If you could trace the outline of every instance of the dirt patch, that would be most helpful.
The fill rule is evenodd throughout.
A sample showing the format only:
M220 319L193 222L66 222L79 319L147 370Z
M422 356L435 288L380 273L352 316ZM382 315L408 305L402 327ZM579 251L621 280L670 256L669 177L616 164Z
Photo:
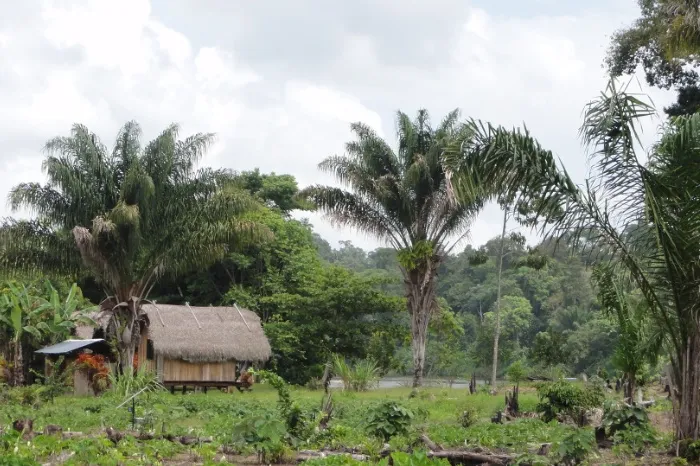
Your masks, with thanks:
M673 433L674 431L673 413L666 411L662 411L660 412L653 412L649 413L650 422L654 428L658 431L662 433Z

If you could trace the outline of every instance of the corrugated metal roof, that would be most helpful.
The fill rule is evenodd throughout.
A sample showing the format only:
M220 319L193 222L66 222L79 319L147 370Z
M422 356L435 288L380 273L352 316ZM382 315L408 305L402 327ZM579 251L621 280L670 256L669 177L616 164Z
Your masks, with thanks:
M37 350L36 353L45 354L66 354L80 349L87 348L98 343L104 342L104 339L93 339L79 340L69 339L57 344Z

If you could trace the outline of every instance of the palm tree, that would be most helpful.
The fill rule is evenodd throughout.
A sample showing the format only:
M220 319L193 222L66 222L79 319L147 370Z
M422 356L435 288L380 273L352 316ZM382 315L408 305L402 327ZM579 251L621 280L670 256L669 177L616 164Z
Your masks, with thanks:
M618 88L612 81L605 92L587 106L581 133L586 144L592 148L592 172L584 188L578 188L551 153L543 148L527 131L513 130L472 122L475 135L459 150L446 155L446 164L456 173L468 175L478 172L482 183L492 183L511 193L519 192L523 198L538 197L536 214L543 219L546 233L551 237L569 236L574 243L584 242L604 250L615 270L639 289L658 331L662 332L670 355L675 391L676 436L680 439L697 439L700 435L700 398L696 395L700 389L700 322L697 316L697 304L700 300L700 151L700 114L676 118L669 124L644 163L637 156L639 120L655 113L652 106ZM634 225L634 235L628 230Z
M614 270L604 265L598 265L593 272L593 278L597 286L599 300L604 311L617 321L619 333L617 344L612 360L613 364L624 373L624 377L627 381L625 389L625 398L633 402L636 389L637 376L647 362L653 364L656 360L663 343L663 335L654 324L651 314L642 295L636 290L629 290L631 283L621 283L620 277L615 275Z
M321 169L330 173L351 190L324 186L312 186L303 191L302 195L314 203L337 225L347 225L386 241L397 250L407 298L407 306L411 317L413 364L413 388L421 387L424 367L427 332L431 314L436 306L436 281L438 268L447 253L468 231L469 224L483 205L477 195L460 204L454 202L450 192L449 176L443 168L442 155L448 146L461 143L470 134L458 120L458 111L452 111L435 130L430 126L428 112L420 109L414 122L402 111L397 114L398 148L397 153L369 127L361 123L350 125L357 139L346 144L347 155L329 157L319 165Z
M112 152L83 125L74 125L70 137L56 137L47 143L43 168L48 178L47 184L23 183L13 188L9 196L12 209L29 208L38 218L28 221L6 221L0 243L0 257L8 268L31 268L78 273L87 269L103 286L107 297L100 305L109 335L116 339L122 371L130 368L142 325L141 302L146 299L157 280L165 275L176 276L193 269L204 267L223 257L230 248L267 231L256 223L243 220L242 215L256 205L249 196L233 187L232 174L223 170L195 169L196 165L214 139L214 134L199 133L178 141L179 126L173 124L143 148L140 143L141 131L137 123L129 122L120 129Z

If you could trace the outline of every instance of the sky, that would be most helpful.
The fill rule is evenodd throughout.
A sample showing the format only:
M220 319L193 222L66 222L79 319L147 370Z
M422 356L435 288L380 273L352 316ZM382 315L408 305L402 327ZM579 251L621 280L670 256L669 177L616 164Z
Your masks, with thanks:
M12 214L5 200L10 187L20 182L45 180L41 170L42 146L51 137L69 134L72 123L84 123L110 147L121 124L134 119L142 125L145 143L172 122L181 123L184 135L202 131L217 133L217 141L202 163L210 166L293 174L301 186L318 183L331 184L335 181L317 170L317 164L329 156L343 153L344 143L351 139L349 123L363 121L395 145L395 116L398 109L411 115L426 107L436 122L456 107L463 115L509 126L526 125L545 147L555 151L577 183L585 180L586 156L577 135L584 105L604 88L607 80L602 64L611 34L639 16L636 0L503 0L496 2L457 0L357 0L350 2L319 0L269 0L258 2L227 0L27 0L7 3L0 18L0 218ZM319 214L304 212L318 233L336 247L339 240L349 240L367 250L382 245L376 240L348 229L336 229ZM501 214L495 206L488 206L473 224L468 241L477 246L500 233ZM671 93L645 87L641 79L632 86L648 94L659 109L673 100ZM645 125L644 141L653 142L660 119Z

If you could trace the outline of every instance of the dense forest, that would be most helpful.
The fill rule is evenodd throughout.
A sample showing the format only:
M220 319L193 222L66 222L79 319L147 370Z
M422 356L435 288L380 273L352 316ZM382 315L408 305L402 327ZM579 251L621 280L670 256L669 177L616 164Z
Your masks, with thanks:
M402 279L395 251L389 247L366 251L345 240L335 249L317 234L307 221L292 219L289 212L300 207L295 197L298 186L290 175L262 174L256 171L237 174L240 184L266 206L251 215L275 234L272 240L264 245L250 246L232 254L203 271L155 287L151 297L159 303L228 304L235 302L260 314L274 349L273 365L287 380L302 384L321 374L330 354L339 354L353 360L372 358L385 374L411 375L410 324L405 309ZM548 259L542 268L533 268L524 261L531 253L517 233L506 238L502 280L503 328L500 351L502 374L515 360L527 360L529 365L547 374L554 368L568 375L591 374L613 370L612 357L617 336L615 322L600 311L591 279L591 268L595 252L576 253L563 242L548 242L535 248ZM440 307L431 320L426 359L426 375L435 377L466 378L473 373L488 380L493 342L493 312L497 297L497 266L499 236L478 248L466 244L463 251L449 255L439 271L438 288ZM90 296L89 283L82 286Z
M383 374L410 375L410 323L405 310L403 285L396 253L392 248L380 248L368 252L344 240L336 250L315 232L307 221L292 219L290 211L306 207L297 199L297 183L291 175L265 174L256 171L232 174L241 190L245 190L260 203L248 216L270 230L273 235L269 241L251 243L217 261L205 270L158 283L151 292L151 300L162 303L188 303L195 305L237 304L260 314L273 347L273 367L290 382L303 384L322 375L323 367L333 353L355 360L370 358L377 362ZM570 375L613 369L612 359L617 335L615 323L600 312L590 275L591 253L577 254L564 243L547 242L535 248L549 260L540 268L531 267L524 261L531 253L517 234L506 237L502 283L503 330L501 340L501 374L515 360L526 360L533 370L550 371L554 368ZM426 354L427 377L468 378L473 372L487 380L493 342L493 312L497 297L497 264L499 240L498 236L477 249L467 244L461 252L449 255L440 268L438 281L439 311L432 316ZM96 304L104 298L104 290L89 276L77 277L84 296ZM56 286L66 289L66 281ZM34 340L34 347L43 342Z

